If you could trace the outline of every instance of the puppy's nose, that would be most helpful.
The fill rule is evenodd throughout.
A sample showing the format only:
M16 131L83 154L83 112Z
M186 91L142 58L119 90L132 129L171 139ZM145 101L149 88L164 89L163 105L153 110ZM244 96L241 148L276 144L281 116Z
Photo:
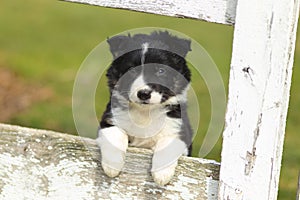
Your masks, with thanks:
M142 100L147 100L151 98L151 91L149 90L144 90L146 89L142 90L139 90L137 94L137 97Z

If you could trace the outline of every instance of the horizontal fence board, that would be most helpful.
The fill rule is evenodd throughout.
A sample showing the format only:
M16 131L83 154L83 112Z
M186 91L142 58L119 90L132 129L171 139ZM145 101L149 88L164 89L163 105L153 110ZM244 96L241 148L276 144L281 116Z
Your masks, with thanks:
M32 129L15 126L0 124L0 199L116 199L217 199L219 172L220 165L214 161L188 157L181 157L174 177L170 184L162 187L158 186L154 183L150 173L152 152L149 150L137 148L129 148L126 157L126 162L124 168L119 177L114 178L110 178L105 175L101 167L100 161L101 155L95 140L49 131Z
M176 17L197 19L212 22L230 25L233 25L235 21L235 15L237 0L171 0L173 1L167 0L121 0L117 1L113 0L65 0L63 1L72 2L93 5L105 7L125 9L130 10L143 12L162 15Z

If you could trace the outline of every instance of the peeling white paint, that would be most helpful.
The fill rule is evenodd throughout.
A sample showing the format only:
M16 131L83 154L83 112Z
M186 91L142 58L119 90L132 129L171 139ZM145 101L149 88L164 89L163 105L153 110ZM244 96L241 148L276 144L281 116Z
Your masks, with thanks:
M93 180L85 179L83 184L82 172L84 174L85 169L77 166L89 166L90 162L84 162L80 161L76 163L67 159L62 160L56 165L52 164L44 167L40 165L28 165L28 160L23 156L13 156L7 153L0 154L0 160L1 166L0 177L5 177L5 173L11 175L5 179L1 178L4 184L0 194L0 199L60 199L67 195L69 199L93 199L94 195L90 193L91 190L94 186ZM30 159L34 163L38 163L38 159ZM80 186L80 190L78 190L78 186Z
M18 145L24 144L26 141L21 137L17 137L17 141Z
M184 183L198 184L198 180L197 182L195 179L185 176L182 174L181 173L178 177L179 180Z
M226 126L223 135L222 155L219 196L220 199L240 199L247 200L262 199L275 200L277 196L284 138L292 73L294 51L300 0L238 0L230 73L228 103L226 117Z
M197 184L199 182L195 182L188 177L183 176L185 175L180 174L178 177L178 180L173 183L173 185L167 185L166 187L167 189L180 192L180 197L183 199L189 200L193 200L197 198L198 194L198 192L194 190L189 190L191 189L184 186L184 182L187 181L193 184Z
M111 0L64 0L66 1L100 6L116 8L120 8L138 11L157 14L177 17L181 17L199 19L211 22L226 24L234 24L235 20L235 16L237 0L188 0L190 1L182 0L175 0L171 1L165 0L156 1L148 0L134 0L136 1L126 0L119 1Z
M30 129L0 124L0 134L5 137L0 137L0 195L0 199L35 199L39 200L50 199L58 200L63 199L136 199L136 200L153 198L176 199L206 199L206 181L206 177L218 173L219 165L201 164L202 159L183 157L179 158L179 163L174 177L170 184L165 187L159 187L152 180L150 171L151 164L152 152L148 150L135 148L129 148L126 157L125 169L135 166L150 170L145 170L141 173L132 173L125 171L115 178L109 178L104 174L98 161L93 160L101 157L95 141L68 135L47 131ZM85 144L91 146L88 150L81 146L82 140L85 140ZM204 172L206 168L211 169L212 173ZM20 146L19 141L24 141ZM198 176L193 176L196 172Z
M212 177L207 177L206 180L207 188L206 193L208 197L209 200L217 200L218 198L218 193L219 181L212 179Z

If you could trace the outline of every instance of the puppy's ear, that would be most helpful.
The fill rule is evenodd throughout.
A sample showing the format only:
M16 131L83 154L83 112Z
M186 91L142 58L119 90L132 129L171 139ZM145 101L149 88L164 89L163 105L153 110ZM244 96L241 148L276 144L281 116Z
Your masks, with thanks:
M172 46L172 50L173 48L175 52L177 51L179 55L180 55L184 57L186 56L189 51L191 51L191 41L186 39L182 39L175 37L174 38L174 43L171 43L175 46Z
M108 37L107 41L110 47L110 50L112 54L114 59L118 57L126 52L126 48L131 39L131 36L129 35L127 36L120 35L109 38Z
M190 50L191 52L191 41L187 39L177 38L179 37L171 35L168 31L162 31L158 32L154 32L150 35L155 39L157 39L159 40L167 46L169 51L173 52L183 57L185 57Z

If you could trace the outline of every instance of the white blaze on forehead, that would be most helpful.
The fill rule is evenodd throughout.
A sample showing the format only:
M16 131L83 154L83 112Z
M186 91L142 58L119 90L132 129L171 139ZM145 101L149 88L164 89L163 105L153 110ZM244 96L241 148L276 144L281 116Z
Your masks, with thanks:
M147 53L149 45L149 43L143 43L142 46L142 54L145 55Z
M143 43L142 46L142 52L141 61L142 67L144 65L145 59L145 54L147 53L148 49L149 43Z

